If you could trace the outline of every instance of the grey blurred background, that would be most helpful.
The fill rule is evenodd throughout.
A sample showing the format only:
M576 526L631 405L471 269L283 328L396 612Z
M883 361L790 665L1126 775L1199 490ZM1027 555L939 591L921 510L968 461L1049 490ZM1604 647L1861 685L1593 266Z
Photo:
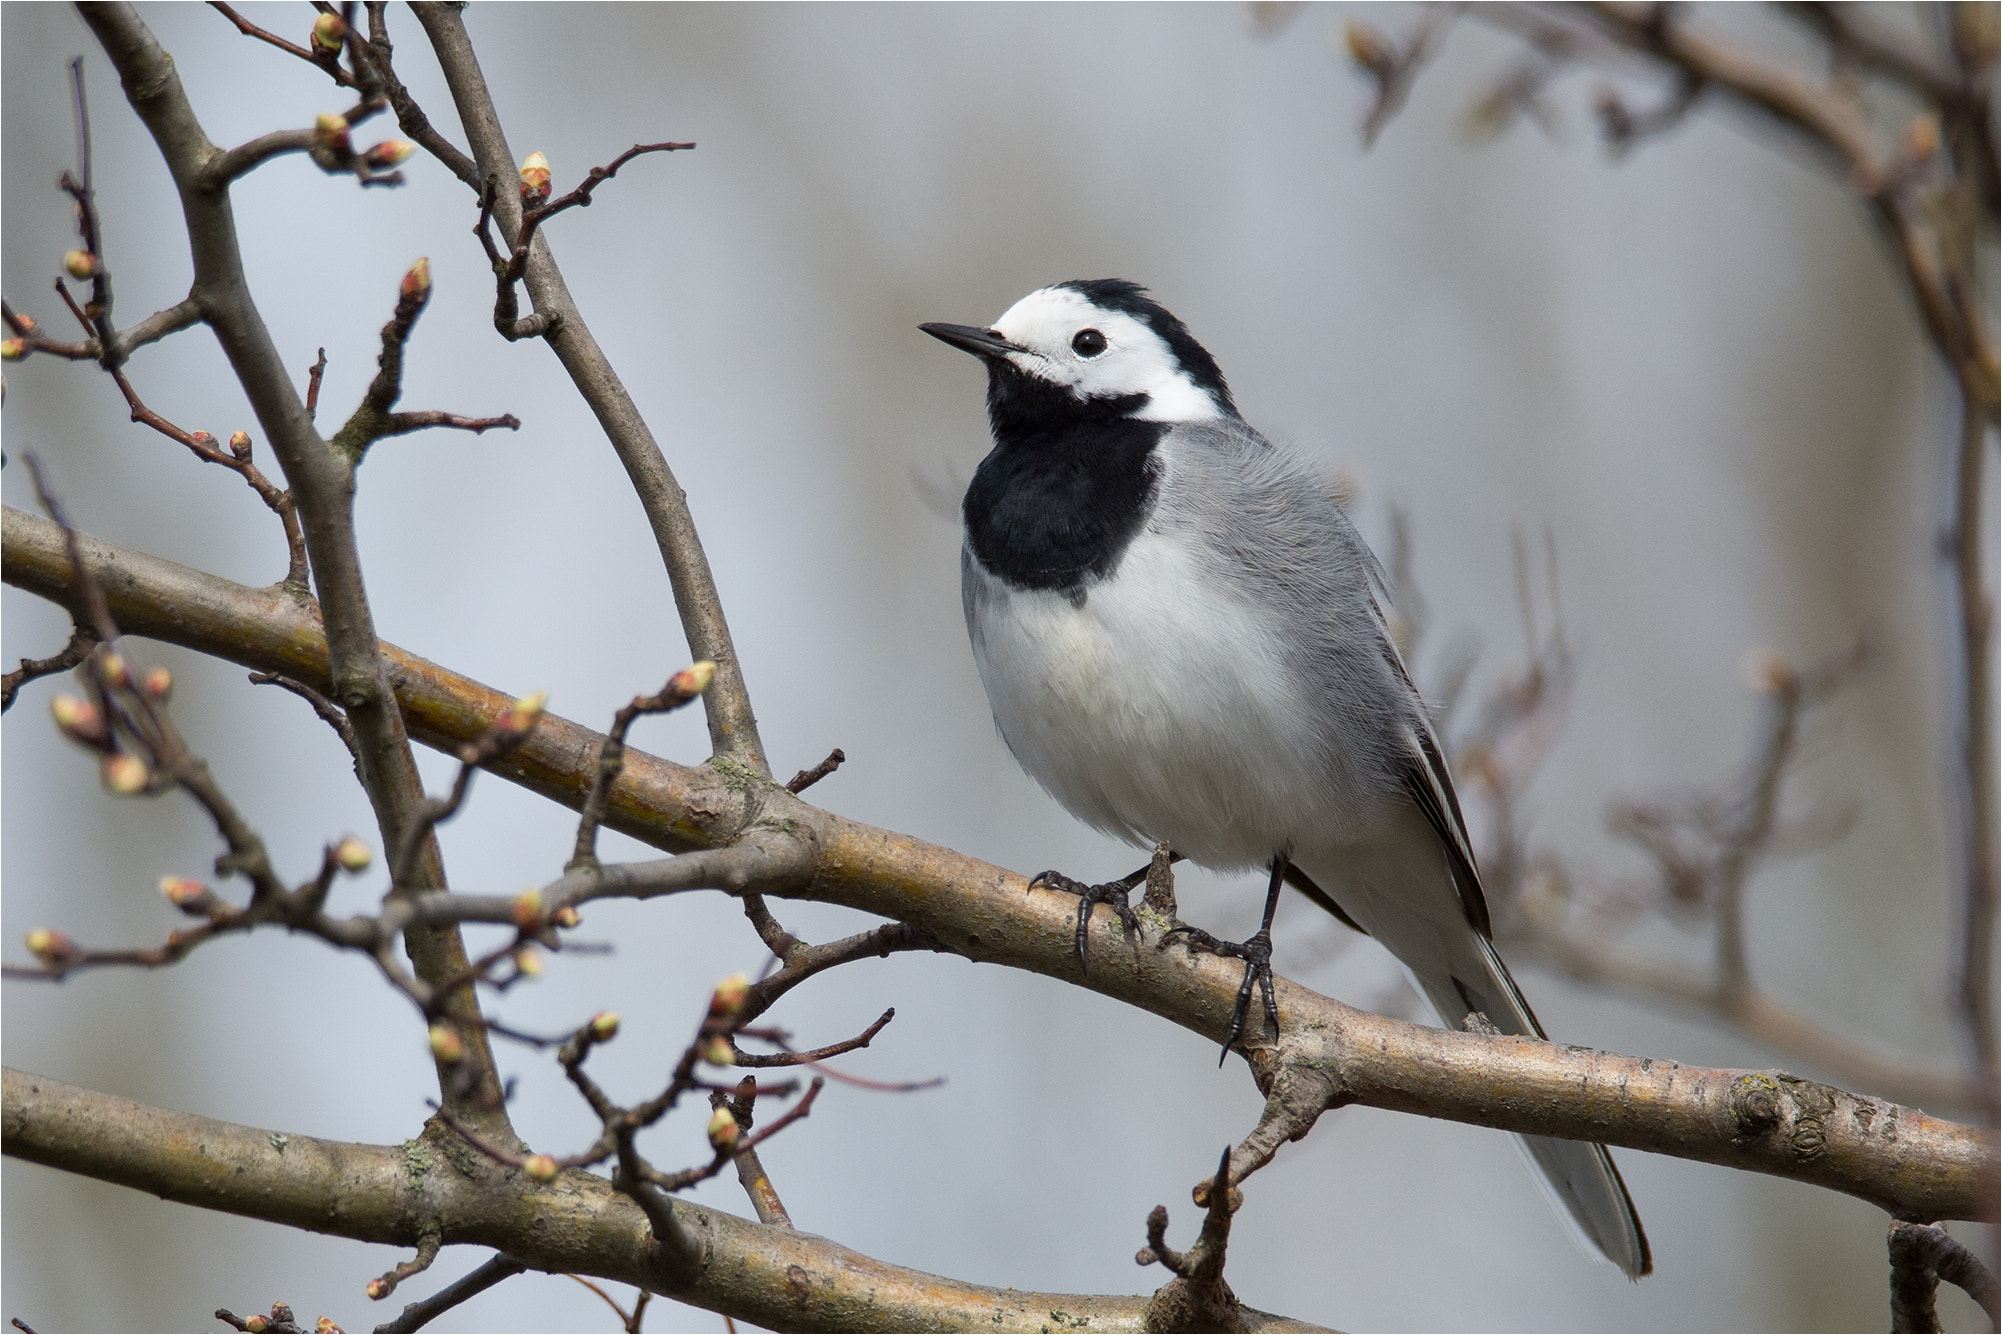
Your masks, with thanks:
M1635 865L1602 831L1605 799L1726 778L1743 758L1755 714L1738 665L1758 645L1809 658L1873 630L1881 667L1814 721L1794 799L1853 801L1862 815L1846 842L1760 875L1749 896L1754 972L1780 998L1881 1049L1951 1061L1945 1003L1953 908L1942 781L1940 587L1929 557L1951 401L1885 253L1843 185L1765 128L1711 110L1617 165L1592 141L1583 76L1560 84L1560 127L1469 143L1460 114L1518 48L1464 22L1372 152L1358 145L1369 93L1340 52L1347 18L1404 28L1412 10L1309 10L1266 32L1244 6L482 6L467 18L516 152L545 151L559 191L636 140L697 139L698 152L638 160L549 232L573 291L685 484L717 574L776 771L786 775L842 745L850 762L813 794L822 805L1025 871L1124 872L1134 854L1079 827L1020 773L995 736L962 635L952 500L987 446L978 367L914 330L920 320L984 322L1045 282L1115 275L1147 282L1219 358L1249 421L1355 480L1359 521L1381 545L1392 503L1408 508L1434 627L1482 637L1478 689L1520 659L1510 535L1549 527L1583 664L1575 708L1527 813L1537 836L1616 871ZM267 323L298 376L326 348L322 423L338 424L362 391L404 267L428 254L436 293L410 348L403 406L520 415L519 434L430 433L379 443L362 471L357 516L380 631L397 644L595 726L688 658L646 526L611 452L545 347L499 341L466 190L421 154L403 190L365 192L294 157L267 164L234 192L247 265ZM898 1097L835 1086L765 1159L798 1225L904 1265L1025 1289L1144 1292L1163 1279L1131 1262L1156 1202L1192 1237L1188 1187L1257 1116L1253 1085L1200 1039L1072 987L939 956L853 965L808 986L774 1014L808 1044L844 1037L893 1004L899 1018L849 1069L886 1080L946 1076L942 1089ZM1658 1275L1637 1287L1574 1252L1499 1133L1352 1108L1249 1182L1228 1275L1252 1305L1346 1328L1877 1328L1887 1319L1882 1212L1821 1190L1633 1152L1618 1156L1654 1243ZM431 1079L419 1027L362 962L271 934L210 947L176 969L6 987L6 1062L136 1099L295 1133L394 1143L419 1128ZM458 1249L380 1308L361 1289L403 1253L237 1221L10 1161L4 1167L4 1313L45 1329L214 1329L210 1309L260 1310L276 1297L360 1330L483 1259ZM4 290L60 332L50 281L73 234L54 176L73 159L65 59L86 54L108 260L125 324L184 295L190 269L169 178L82 25L65 6L4 5ZM279 527L239 482L136 424L104 376L45 357L8 369L5 498L32 507L20 453L37 450L85 531L255 585L283 574ZM47 682L28 688L4 735L5 942L43 923L104 946L156 940L171 924L156 878L207 872L216 840L188 801L113 802L46 720ZM716 895L591 909L585 930L618 953L564 958L494 1009L515 1024L553 1030L607 1007L627 1019L599 1074L628 1099L655 1088L718 977L764 958L734 903ZM329 838L374 831L338 743L300 702L175 648L140 644L134 657L175 669L177 718L297 877ZM192 4L146 7L213 139L230 143L345 105L324 77ZM1557 1039L1707 1065L1772 1065L1775 1056L1701 1019L1526 969L1521 982ZM556 873L575 827L569 815L489 778L443 838L455 885L506 892ZM219 437L256 425L211 338L197 329L139 354L129 373L154 408ZM1278 924L1281 971L1367 1006L1396 980L1387 956L1292 902ZM615 1329L609 1309L569 1279L527 1275L452 1313L435 1328ZM547 1059L503 1045L521 1132L554 1154L584 1145L594 1125ZM1185 874L1184 916L1229 936L1255 926L1257 886ZM464 143L418 27L400 7L390 14L403 76L435 121ZM64 617L10 589L2 601L7 659L55 650ZM706 754L697 717L642 722L636 744L688 763ZM694 1110L652 1135L664 1167L707 1157ZM782 905L787 925L816 940L865 924L842 909ZM716 1330L717 1316L659 1300L649 1330ZM252 18L304 41L308 6L249 6ZM1700 961L1703 942L1661 929L1646 947ZM695 1194L748 1214L734 1181ZM373 875L337 892L358 909L381 890Z

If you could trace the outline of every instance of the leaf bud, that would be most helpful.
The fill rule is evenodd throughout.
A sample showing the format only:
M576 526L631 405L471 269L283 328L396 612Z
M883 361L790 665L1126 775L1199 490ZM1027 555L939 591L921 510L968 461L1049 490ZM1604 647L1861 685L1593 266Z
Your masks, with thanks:
M1365 71L1378 72L1387 69L1392 61L1389 43L1383 34L1371 25L1360 23L1348 23L1344 31L1345 44L1351 59Z
M251 457L252 449L252 440L247 431L239 430L232 434L228 443L232 454L239 460L247 460Z
M111 649L104 649L99 654L98 659L103 678L107 686L113 689L123 689L131 684L130 668L120 654Z
M80 249L73 249L65 253L63 264L66 271L71 277L80 280L87 280L95 277L100 271L100 262L92 252Z
M530 887L519 894L512 903L512 920L521 932L532 933L540 930L544 925L544 898L539 888Z
M316 1335L344 1335L343 1328L339 1327L330 1317L323 1315L317 1319L315 1329Z
M120 796L134 796L144 792L151 780L151 771L143 760L128 753L120 752L104 756L100 765L101 784L107 792Z
M727 1107L718 1107L710 1118L706 1128L707 1137L713 1149L720 1153L728 1152L734 1147L739 1137L739 1125Z
M554 1180L559 1170L555 1160L547 1154L535 1154L528 1157L522 1164L523 1171L532 1179L539 1182L548 1182Z
M378 170L392 168L400 165L415 154L416 144L406 140L392 139L375 144L366 151L365 160L370 167Z
M51 713L59 728L72 739L87 745L103 746L109 739L101 714L93 703L81 697L69 695L57 695L50 700Z
M159 880L159 891L178 909L193 914L203 914L211 895L209 888L201 882L190 878L167 876Z
M465 1057L465 1044L455 1029L443 1023L431 1026L428 1036L430 1048L437 1061L446 1065L456 1065Z
M1929 161L1940 148L1940 123L1937 114L1929 112L1915 118L1905 130L1902 141L1902 150L1906 159L1913 164L1922 164Z
M620 1024L620 1016L614 1011L601 1011L594 1015L589 1023L590 1032L593 1039L598 1042L608 1042L617 1035Z
M198 444L209 449L215 449L217 444L216 439L213 434L205 430L197 430L190 433L192 439Z
M538 206L549 199L551 178L549 164L543 153L537 151L531 153L524 161L519 173L521 202L527 207Z
M22 338L11 338L0 341L0 361L12 362L22 360L27 354L27 347L26 340Z
M704 693L712 682L716 669L714 661L703 660L673 675L669 683L669 690L685 699L691 699Z
M713 1019L724 1020L733 1019L743 1007L750 986L748 976L739 972L726 977L718 983L712 996L708 1013Z
M146 672L141 683L143 692L149 697L157 701L165 702L171 694L173 686L172 672L164 666L155 666Z
M316 142L319 147L332 150L344 151L350 148L349 124L345 117L337 113L321 113L316 117L314 129Z
M405 298L428 299L431 285L428 257L418 259L407 271L400 283L400 295Z
M39 322L29 315L16 313L13 317L13 324L22 335L31 335L39 329Z
M377 1277L370 1280L366 1287L367 1296L372 1300L379 1301L387 1297L394 1289L384 1277Z
M730 1067L735 1065L735 1051L729 1039L725 1035L718 1034L709 1036L701 1041L698 1050L699 1059L712 1066L721 1067Z
M30 953L47 968L55 969L61 967L75 957L78 952L74 942L64 933L58 930L45 928L36 928L26 933L25 944Z
M1767 647L1755 649L1746 655L1742 669L1743 677L1748 686L1759 693L1774 696L1785 694L1798 688L1799 680L1798 671L1778 650Z
M343 870L351 874L357 874L367 869L372 862L372 852L366 844L351 836L346 836L333 849L334 860Z
M338 14L322 13L314 22L311 32L312 45L316 51L337 55L341 50L349 27Z
M550 922L557 927L566 928L573 928L581 924L581 915L575 907L570 905L564 905L556 910L550 917Z
M544 971L544 962L541 952L534 947L526 946L515 952L514 961L516 968L522 976L532 979L540 977Z
M245 1329L255 1335L263 1335L270 1331L272 1323L268 1317L263 1314L254 1313L244 1319Z
M499 730L508 732L525 733L533 728L544 712L548 694L540 691L516 700L511 707L496 720L495 727Z

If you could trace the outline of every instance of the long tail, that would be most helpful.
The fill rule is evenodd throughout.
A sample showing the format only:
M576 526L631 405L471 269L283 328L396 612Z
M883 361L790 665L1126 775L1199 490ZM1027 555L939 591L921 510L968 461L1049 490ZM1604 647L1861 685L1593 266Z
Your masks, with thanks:
M1480 1011L1501 1033L1547 1038L1501 960L1473 921L1456 882L1452 858L1423 812L1413 807L1390 837L1314 860L1293 883L1311 898L1376 938L1410 970L1422 992L1449 1028L1460 1028L1469 1012ZM1524 1135L1518 1138L1546 1185L1553 1204L1598 1252L1635 1280L1652 1271L1650 1248L1624 1183L1604 1145Z

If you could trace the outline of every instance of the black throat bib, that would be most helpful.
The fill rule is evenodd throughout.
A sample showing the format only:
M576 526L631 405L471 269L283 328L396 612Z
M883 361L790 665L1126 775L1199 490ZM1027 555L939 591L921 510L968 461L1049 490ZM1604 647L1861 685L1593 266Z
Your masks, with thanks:
M1016 589L1058 591L1082 606L1088 579L1109 576L1153 509L1159 465L1154 452L1167 424L1134 420L1128 414L1145 406L1146 395L1084 400L1001 361L989 361L988 406L996 446L979 465L963 502L963 518L973 553L985 570Z

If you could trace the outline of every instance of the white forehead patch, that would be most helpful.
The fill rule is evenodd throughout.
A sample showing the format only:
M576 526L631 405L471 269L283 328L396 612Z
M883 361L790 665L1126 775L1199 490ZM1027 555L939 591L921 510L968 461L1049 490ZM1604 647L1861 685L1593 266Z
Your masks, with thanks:
M1050 287L1030 293L1012 306L993 326L1003 337L1027 351L1008 354L1008 360L1023 372L1070 389L1080 399L1147 394L1148 403L1130 416L1140 420L1171 422L1205 420L1223 417L1221 405L1182 368L1165 341L1143 321L1124 312L1104 309L1069 287ZM1073 348L1073 339L1085 329L1096 329L1105 339L1104 351L1086 357Z

